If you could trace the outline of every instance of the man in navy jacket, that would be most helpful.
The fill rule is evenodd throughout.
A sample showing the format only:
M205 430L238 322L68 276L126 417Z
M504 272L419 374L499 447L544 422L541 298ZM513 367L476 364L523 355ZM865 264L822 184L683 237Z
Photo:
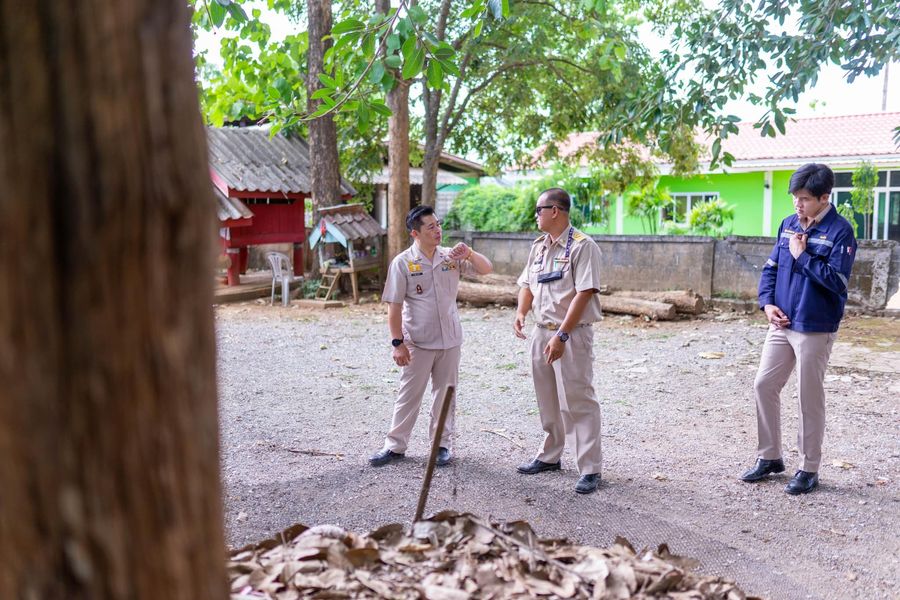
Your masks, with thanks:
M800 461L799 469L785 488L785 492L792 495L810 493L817 485L825 423L825 400L823 384L827 364L847 299L848 281L857 249L852 227L829 202L835 176L830 168L820 164L806 164L791 176L789 190L793 197L796 213L782 220L774 248L763 269L759 285L759 304L770 323L755 383L758 433L758 457L755 466L741 476L742 481L755 482L785 470L782 454L780 412L780 393L796 365L800 418L797 443Z

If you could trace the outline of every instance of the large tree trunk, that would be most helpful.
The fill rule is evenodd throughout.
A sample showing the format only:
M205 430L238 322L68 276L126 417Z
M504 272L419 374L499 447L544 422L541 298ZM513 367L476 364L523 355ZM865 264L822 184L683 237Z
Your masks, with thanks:
M409 82L398 80L395 88L388 93L387 103L393 115L389 118L389 166L390 174L388 190L388 246L387 259L391 260L408 246L408 235L405 222L406 216L410 208L409 155Z
M422 204L435 207L437 190L436 182L440 156L443 149L438 136L438 122L442 96L442 90L430 90L425 87L424 95L425 113L424 123L425 137L425 150L423 164Z
M227 597L219 472L212 291L215 226L205 142L194 82L188 7L182 0L84 0L73 2L0 0L0 309L0 580L0 599L219 599Z
M388 225L386 259L388 262L407 247L409 239L406 229L405 220L410 207L409 162L409 82L402 80L398 70L394 73L396 85L387 95L386 103L392 112L389 122L388 133L389 137L388 158L390 175L387 194L388 212ZM376 11L384 15L388 14L391 8L391 0L375 0Z
M310 121L309 126L312 199L315 208L337 205L341 203L340 184L340 170L336 128L332 113ZM307 56L308 66L307 88L308 98L322 86L318 76L324 72L324 54L332 44L331 39L322 39L331 34L332 22L332 13L331 0L308 0L308 29L309 47ZM319 107L322 101L309 99L307 108L311 114Z

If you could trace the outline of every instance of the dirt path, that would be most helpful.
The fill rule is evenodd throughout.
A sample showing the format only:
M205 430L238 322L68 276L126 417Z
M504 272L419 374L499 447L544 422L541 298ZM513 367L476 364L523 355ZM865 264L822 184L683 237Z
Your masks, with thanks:
M544 536L565 536L583 543L606 545L622 534L637 547L668 543L674 552L699 559L702 571L735 578L747 591L773 598L900 598L900 497L900 376L893 367L900 356L900 325L896 320L853 318L845 322L828 376L828 423L821 489L807 497L790 497L782 492L787 476L753 486L736 481L736 475L753 461L756 432L751 387L765 330L761 320L730 316L659 324L612 317L595 327L595 383L604 413L604 480L599 493L582 498L571 490L577 478L570 453L563 457L563 472L528 477L516 474L515 465L532 457L541 435L527 362L527 346L513 337L510 310L463 309L465 331L454 465L437 473L427 511L454 509L502 519L526 519ZM400 373L391 365L383 307L372 304L327 313L250 304L218 307L219 369L228 540L233 546L257 540L294 523L335 523L362 532L390 522L409 522L414 512L428 448L424 418L419 421L405 461L378 470L367 467L366 457L381 447ZM793 383L784 392L784 434L787 463L796 463L796 410ZM709 352L725 353L721 359L702 358ZM888 371L870 370L871 365L888 365Z

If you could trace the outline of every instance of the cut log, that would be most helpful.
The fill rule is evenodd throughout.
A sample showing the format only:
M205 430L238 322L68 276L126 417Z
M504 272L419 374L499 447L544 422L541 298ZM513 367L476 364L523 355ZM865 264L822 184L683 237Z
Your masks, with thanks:
M673 304L676 308L677 312L696 315L704 312L705 308L703 297L690 290L654 291L639 291L621 290L612 292L612 296L635 298Z
M460 281L458 291L458 301L466 302L474 306L485 306L495 304L506 306L516 306L519 287L513 284L496 285L464 281Z
M599 295L602 310L611 313L644 316L658 320L671 320L676 318L676 310L674 305L635 298L617 296ZM493 285L460 281L458 291L458 300L476 306L484 306L496 304L503 306L516 306L519 287L511 284Z
M658 302L636 298L631 298L619 296L605 295L599 297L603 312L641 316L646 316L652 319L659 320L672 320L676 318L676 309L673 304Z

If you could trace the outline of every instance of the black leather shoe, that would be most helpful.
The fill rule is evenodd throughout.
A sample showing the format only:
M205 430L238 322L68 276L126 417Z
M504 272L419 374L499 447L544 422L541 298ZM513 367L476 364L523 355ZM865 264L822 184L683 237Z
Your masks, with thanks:
M537 459L535 459L530 462L517 466L517 472L524 474L535 474L546 471L553 471L560 470L561 466L561 461L557 461L556 463L546 463Z
M818 486L818 474L814 472L807 472L799 469L784 489L785 493L792 495L806 494L811 492Z
M445 466L450 463L451 458L451 454L448 448L443 447L439 447L436 459L436 466Z
M785 472L785 468L783 460L781 458L772 460L758 458L756 462L755 466L741 475L739 479L745 482L756 482L766 478L769 474Z
M375 467L379 467L387 464L390 462L404 458L405 454L396 453L388 449L384 449L369 458L369 465Z
M594 492L597 488L601 479L601 474L587 474L580 477L575 487L575 491L580 494L588 494Z

